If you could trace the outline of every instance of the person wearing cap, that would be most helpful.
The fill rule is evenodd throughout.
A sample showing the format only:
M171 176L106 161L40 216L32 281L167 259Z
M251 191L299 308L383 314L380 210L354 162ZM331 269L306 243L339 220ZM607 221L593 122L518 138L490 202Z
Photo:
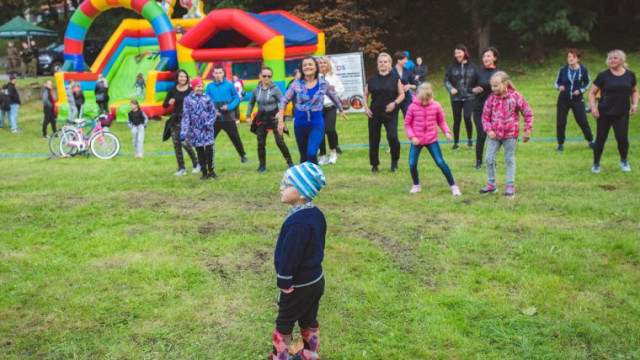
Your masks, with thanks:
M327 227L326 221L322 211L315 207L313 200L317 194L326 184L324 173L318 165L310 162L304 162L285 171L280 188L280 202L291 205L280 232L275 249L274 262L279 290L278 303L279 309L275 328L272 335L273 351L269 359L287 359L289 355L289 346L292 341L292 333L296 321L305 347L293 357L303 359L317 359L319 343L319 323L317 319L320 298L323 294L325 286L322 264L324 256L325 238Z
M184 99L183 106L183 113L181 123L180 139L183 143L188 137L191 143L196 149L198 159L202 175L200 180L212 179L216 179L217 175L215 174L213 161L214 155L213 145L215 140L214 135L214 124L216 120L217 112L215 105L210 96L204 93L204 83L201 77L197 77L192 80L191 84L193 91Z

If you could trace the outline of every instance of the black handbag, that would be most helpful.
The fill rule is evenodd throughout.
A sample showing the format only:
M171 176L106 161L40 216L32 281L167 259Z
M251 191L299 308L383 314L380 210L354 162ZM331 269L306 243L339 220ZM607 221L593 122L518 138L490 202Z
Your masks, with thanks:
M162 140L163 142L167 140L172 137L172 132L173 116L166 121L162 137Z

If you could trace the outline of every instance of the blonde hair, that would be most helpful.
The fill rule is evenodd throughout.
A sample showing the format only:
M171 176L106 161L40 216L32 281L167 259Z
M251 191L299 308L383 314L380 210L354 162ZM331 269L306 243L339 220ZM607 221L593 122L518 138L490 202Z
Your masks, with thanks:
M327 65L326 64L327 74L333 75L333 69L332 64L329 58L330 57L324 56L320 57L317 59L320 60L325 61Z
M494 81L494 79L500 82L503 86L503 90L505 90L505 91L510 88L514 90L516 90L515 89L507 73L503 71L498 71L492 75L490 79L490 83Z
M623 62L623 66L626 70L628 67L628 65L626 61L626 55L623 51L618 49L615 49L608 52L606 62L607 66L609 66L608 60L609 62L610 57L614 56L620 58Z
M433 99L434 95L432 86L429 82L425 82L421 84L420 84L417 90L417 97L419 98L423 105L426 105L429 101Z
M393 61L391 57L388 53L383 52L379 54L377 58L377 61L379 61L383 58L386 58L392 65L393 63Z

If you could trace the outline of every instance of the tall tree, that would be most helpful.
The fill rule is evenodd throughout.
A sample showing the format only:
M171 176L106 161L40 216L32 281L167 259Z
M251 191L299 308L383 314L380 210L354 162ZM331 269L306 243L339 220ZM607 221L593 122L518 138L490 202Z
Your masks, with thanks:
M493 19L504 1L498 0L459 0L459 4L463 10L471 15L472 24L474 35L478 49L478 54L481 58L483 49L487 48L491 43L491 32Z
M378 2L371 0L302 0L293 8L292 13L319 28L323 29L326 35L327 46L333 50L360 51L371 57L375 57L378 52L386 50L386 45L379 39L388 34L388 30L382 26L389 21L388 14Z
M521 40L532 43L532 57L541 63L545 58L545 36L561 34L570 42L584 41L590 41L589 31L594 27L597 13L586 7L584 0L557 0L551 1L537 0L515 2L511 1L505 2L500 13L496 16L496 20L506 23L509 29L515 32Z

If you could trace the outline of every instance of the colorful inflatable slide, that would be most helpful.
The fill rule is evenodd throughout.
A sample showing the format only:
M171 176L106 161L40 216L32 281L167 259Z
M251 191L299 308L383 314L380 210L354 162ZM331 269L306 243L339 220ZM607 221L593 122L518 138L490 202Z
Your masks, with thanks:
M109 108L119 121L126 121L129 104L135 93L134 84L137 75L142 74L146 84L144 95L136 98L140 101L143 110L150 116L161 116L169 111L161 106L167 91L174 83L175 71L179 68L184 69L192 76L201 76L207 82L212 80L212 66L222 63L230 80L232 73L238 74L244 81L246 91L250 92L258 81L259 69L263 66L272 67L274 74L273 81L284 90L286 81L301 58L307 55L321 55L325 53L324 33L305 22L284 11L274 11L255 14L236 9L213 10L205 18L171 19L155 0L85 0L75 12L67 28L65 36L65 62L61 70L55 76L59 99L58 105L60 117L65 118L69 112L64 88L71 79L80 84L86 98L85 115L92 116L98 113L94 92L98 74L103 73L109 84ZM112 35L95 62L89 68L82 57L83 41L92 22L101 13L114 7L124 7L139 13L144 19L125 19ZM241 104L241 114L244 115L245 104Z

